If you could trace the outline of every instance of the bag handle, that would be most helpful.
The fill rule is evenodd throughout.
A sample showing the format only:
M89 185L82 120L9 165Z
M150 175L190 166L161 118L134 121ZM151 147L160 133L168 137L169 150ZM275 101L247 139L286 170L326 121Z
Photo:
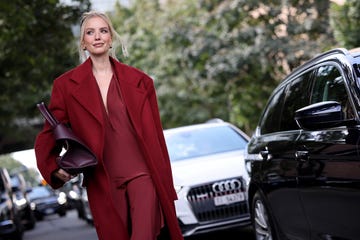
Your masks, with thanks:
M38 102L37 106L44 118L48 121L50 125L54 128L59 124L59 122L53 115L49 110L45 103L43 102L39 103Z

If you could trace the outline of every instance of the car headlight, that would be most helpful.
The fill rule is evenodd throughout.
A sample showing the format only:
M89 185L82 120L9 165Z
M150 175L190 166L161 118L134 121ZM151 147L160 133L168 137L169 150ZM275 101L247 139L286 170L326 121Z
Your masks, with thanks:
M30 204L31 209L34 210L36 209L36 203L32 202Z
M79 194L76 192L72 190L68 192L70 193L69 194L70 198L77 200L79 199Z
M57 200L60 205L62 205L66 203L67 202L66 195L64 192L60 192L58 197Z
M26 204L27 202L25 198L20 198L22 199L15 200L15 204L19 207L20 207Z

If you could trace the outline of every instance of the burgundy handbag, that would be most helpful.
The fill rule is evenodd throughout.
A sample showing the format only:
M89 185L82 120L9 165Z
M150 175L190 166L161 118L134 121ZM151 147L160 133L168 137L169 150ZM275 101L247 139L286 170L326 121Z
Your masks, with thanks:
M49 123L52 126L54 135L55 141L61 145L66 151L64 154L56 158L57 163L59 167L63 169L70 174L75 175L84 172L97 165L98 161L94 153L75 135L71 129L64 124L59 122L52 114L47 107L43 102L37 104L37 106L43 116Z

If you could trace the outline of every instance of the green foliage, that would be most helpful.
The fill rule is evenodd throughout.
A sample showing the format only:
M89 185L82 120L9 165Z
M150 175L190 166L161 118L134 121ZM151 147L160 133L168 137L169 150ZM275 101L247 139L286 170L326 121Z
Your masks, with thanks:
M27 168L19 162L14 159L8 154L3 154L5 155L0 155L0 167L5 168L8 170L9 174L20 173L24 176L25 180L32 186L34 186L38 185L39 174L36 170Z
M71 6L61 5L58 0L15 0L11 1L0 1L0 88L2 92L0 98L0 151L9 152L18 148L22 149L32 147L34 136L38 129L33 128L37 122L33 119L39 116L35 104L43 100L48 100L53 79L76 64L78 59L75 50L75 44L72 29L73 24L77 23L81 13L89 8L89 0L75 0Z
M245 0L165 0L132 0L130 6L122 6L120 0L110 15L130 54L129 58L124 58L119 50L118 56L121 61L139 68L153 77L157 90L161 115L165 128L205 121L212 118L221 118L236 124L249 134L253 131L263 108L271 92L286 74L314 55L336 45L329 22L329 0L312 0L308 1L290 0L249 1ZM0 98L0 151L5 152L32 147L35 134L38 130L34 126L42 126L42 121L34 104L43 100L48 101L53 79L79 62L75 51L76 43L72 31L79 18L81 13L89 9L89 0L72 0L73 5L67 6L59 4L59 0L16 0L0 2L0 87L2 91ZM343 31L343 42L347 47L357 44L352 40L357 39L357 1L348 1L350 8L341 8L341 23L335 26L351 24L337 31L337 36ZM351 30L347 39L344 34L347 28Z
M21 163L13 159L9 154L4 154L6 155L0 155L0 167L3 167L9 170L9 172L13 169L21 168L24 166Z
M160 4L161 1L152 0L143 5L143 1L134 0L129 8L118 4L113 17L117 30L121 33L129 33L125 37L128 43L130 56L125 62L140 68L154 77L158 95L160 111L165 128L205 121L211 118L220 118L235 123L250 134L256 125L262 110L271 92L281 79L294 68L317 53L332 46L334 42L329 24L328 14L329 0L307 1L285 1L275 0L263 2L264 1L206 0L197 1L193 0L170 1Z
M360 45L360 33L359 35L360 27L360 2L356 0L346 0L343 5L338 5L334 3L332 4L331 19L331 25L334 30L335 35L336 39L342 47L349 48L349 49L359 47Z

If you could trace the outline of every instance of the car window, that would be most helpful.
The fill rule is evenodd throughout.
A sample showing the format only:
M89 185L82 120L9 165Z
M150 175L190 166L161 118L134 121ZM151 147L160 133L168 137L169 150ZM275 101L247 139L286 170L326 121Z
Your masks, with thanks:
M16 177L11 177L11 182L12 186L19 186L20 184L20 182L18 178Z
M52 195L50 191L45 187L34 187L30 193L28 195L30 199L35 199L40 198L47 197Z
M181 131L177 131L169 133L165 133L165 137L168 150L171 161L177 161L192 158L204 156L231 151L240 150L245 149L247 142L241 135L229 126L217 126L215 127L210 127L195 129Z
M260 128L261 134L266 134L279 131L280 122L280 118L283 105L284 97L284 88L279 89L276 93L275 93L267 105L260 122Z
M284 131L293 130L299 129L299 128L294 118L295 112L299 109L308 105L309 105L309 97L311 82L310 83L311 71L303 74L293 79L287 87L285 92L286 92L284 104L282 113L278 117L279 119L281 115L280 131Z
M341 73L336 66L332 65L326 65L318 68L316 74L311 99L311 103L316 103L324 101L335 101L339 102L342 106L343 111L346 119L350 119L354 117L354 113L349 100L344 81L344 78Z
M5 183L4 183L2 178L0 175L0 191L3 192L5 191Z

